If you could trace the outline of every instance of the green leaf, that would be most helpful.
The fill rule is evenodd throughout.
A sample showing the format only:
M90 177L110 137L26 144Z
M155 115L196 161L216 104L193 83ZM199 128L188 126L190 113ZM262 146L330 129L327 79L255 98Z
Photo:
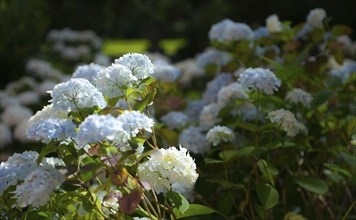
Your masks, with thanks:
M138 102L134 105L134 109L139 111L142 112L143 112L144 108L147 106L153 101L156 94L156 89L153 89L149 94L144 97L142 101Z
M49 153L56 152L56 150L55 143L52 141L46 145L42 147L41 151L37 159L37 164L41 163L41 162L45 156L49 154Z
M197 204L190 204L188 209L184 212L186 213L182 213L177 209L173 209L173 211L177 219L178 219L186 217L201 215L205 215L210 214L216 212L214 209L207 207L203 205Z
M336 36L349 35L352 33L352 28L346 25L340 24L333 26L331 31L333 36L338 37Z
M231 124L232 126L241 128L252 132L256 132L257 130L257 126L255 124L251 123L249 123L245 122L237 121Z
M275 206L278 202L279 198L279 194L277 190L275 188L268 184L258 184L257 183L256 188L257 195L261 203L265 209L269 209Z
M332 97L333 93L333 91L328 90L325 90L321 91L315 94L314 97L313 101L311 105L312 110L313 109L316 108L326 102Z
M172 191L168 191L165 196L173 203L175 208L181 212L183 214L187 211L189 207L189 203L185 197L178 193Z
M326 182L318 178L314 177L299 177L295 179L295 181L298 185L307 190L318 194L323 195L328 192L328 186Z
M277 175L278 174L278 170L275 168L270 167L265 160L259 160L257 163L257 165L260 171L267 180L274 186L275 184L273 176Z
M219 152L219 157L225 161L230 161L230 160L239 158L239 157L251 155L254 152L255 148L256 147L250 146L248 147L244 147L237 150L227 150L220 153Z
M210 164L223 163L223 161L222 160L218 160L210 158L204 158L204 160L206 164Z

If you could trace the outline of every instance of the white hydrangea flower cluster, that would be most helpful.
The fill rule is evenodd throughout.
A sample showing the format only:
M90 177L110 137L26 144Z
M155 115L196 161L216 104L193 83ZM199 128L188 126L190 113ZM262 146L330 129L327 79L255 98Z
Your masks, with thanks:
M222 119L218 118L218 115L221 109L221 107L219 104L215 103L211 103L211 104L204 106L204 107L201 112L199 118L200 126L205 129L208 129L212 127L216 124L220 122L221 120Z
M30 59L26 64L26 70L32 74L42 79L47 79L49 78L59 80L62 78L63 73L57 69L56 69L48 62L44 60L34 59Z
M325 10L320 8L316 8L316 9L311 10L307 16L307 25L313 29L316 28L323 28L323 21L326 17L327 16Z
M228 104L230 102L235 100L236 99L240 99L244 100L249 98L241 84L235 82L223 87L219 90L217 98L218 98L218 104L222 106L224 106Z
M273 14L274 15L270 15L266 20L266 26L268 30L270 33L274 33L281 32L283 27L282 28L282 23L280 21L277 15Z
M100 65L93 63L92 63L88 65L81 65L77 67L72 76L72 78L84 78L86 79L93 84L94 84L94 79L97 74L100 70L104 69L104 67Z
M197 56L197 65L202 68L204 68L207 66L212 64L220 67L225 65L229 63L232 59L232 58L229 53L215 49L216 48L209 48Z
M153 120L145 115L139 112L135 111L126 111L120 115L116 118L110 115L98 115L94 114L89 116L80 124L76 138L78 142L79 146L84 146L85 144L94 143L104 140L112 141L117 144L121 144L122 145L127 144L127 141L138 134L140 130L144 129L151 132L151 128L154 124Z
M14 104L16 105L11 105L6 107L4 111L1 115L0 118L2 122L11 127L16 125L20 123L25 120L27 120L31 117L33 113L32 112L29 108L19 105L18 105Z
M67 112L72 111L78 111L78 108L85 108L97 106L103 109L107 104L101 92L86 79L80 78L75 78L77 79L72 79L67 82L61 83L56 85L51 92L53 107L55 110Z
M179 137L179 144L186 147L189 151L194 153L197 154L202 154L206 152L210 149L210 146L205 135L202 133L201 128L193 126L189 126L191 127L184 129L181 133Z
M309 107L313 99L313 97L307 92L303 90L298 88L294 88L294 89L288 92L285 98L288 102L295 104L301 103L304 107Z
M31 205L35 207L45 205L50 199L50 195L54 190L58 189L60 185L64 182L64 176L52 166L47 164L43 164L33 171L25 178L23 183L17 186L14 192L15 196L13 197L17 198L17 204L21 207L25 207Z
M193 188L196 181L198 177L196 170L196 165L192 157L188 153L187 149L182 147L181 146L179 150L175 147L171 147L167 149L159 149L153 152L150 157L149 160L143 163L138 166L138 175L141 180L148 182L152 189L157 193L162 193L166 192L170 190L183 194L190 192Z
M163 82L171 83L175 82L178 77L180 76L181 72L181 70L165 61L159 60L154 63L154 73L152 76L159 80L160 80Z
M133 83L138 80L137 79L129 68L123 65L119 64L112 64L112 65L100 71L99 72L94 79L94 83L99 90L104 96L108 96L109 98L118 97L124 94L123 93L122 87L124 86L128 87L132 87Z
M179 83L185 85L183 86L189 85L192 81L194 79L200 77L204 75L204 71L203 70L197 63L194 59L187 59L180 62L176 63L175 62L175 66L180 69L182 74L181 75L179 78Z
M115 64L119 64L123 65L127 67L131 70L133 75L139 79L144 79L150 76L154 73L154 67L150 59L146 56L142 54L134 53L129 53L124 55L118 59L115 60Z
M214 127L209 130L206 136L209 143L215 146L219 145L222 141L224 142L228 142L233 140L235 137L235 135L233 131L229 128L225 126L219 126L219 125Z
M38 153L33 151L26 151L21 154L16 153L9 157L7 161L0 164L0 196L9 186L18 184L17 183L17 181L24 180L28 174L32 172L37 167L36 162L36 161L38 157Z
M189 120L188 116L181 112L172 111L161 117L161 121L170 129L176 129L182 127L184 127L189 121Z
M212 40L220 42L231 41L237 41L246 39L247 40L253 39L254 35L254 34L252 30L247 24L243 23L233 22L232 20L228 19L224 19L224 20L217 23L212 26L209 32L209 39Z
M273 72L268 69L258 68L248 68L241 74L240 75L238 81L245 87L254 90L260 90L264 92L265 94L270 95L274 94L274 91L278 91L278 87L282 86L281 85L281 80L277 78Z
M287 132L287 136L293 137L295 136L301 131L306 129L305 127L302 123L298 122L293 113L287 110L281 109L280 109L268 113L267 119L268 117L271 121L271 122L275 123L279 126L286 132Z
M12 136L10 128L6 125L4 123L0 122L0 149L1 149L12 142Z

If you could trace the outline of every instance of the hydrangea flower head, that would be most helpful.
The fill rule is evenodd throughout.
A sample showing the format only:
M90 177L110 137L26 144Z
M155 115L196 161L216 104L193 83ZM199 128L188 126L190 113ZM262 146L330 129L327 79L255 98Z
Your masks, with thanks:
M34 170L25 178L23 183L17 186L14 192L15 196L14 196L17 200L17 204L21 207L25 207L31 205L35 207L45 205L50 199L50 194L61 185L64 181L64 176L51 165L44 164L40 166Z
M242 86L242 85L236 82L235 82L221 88L218 93L218 104L222 106L224 106L230 102L230 101L234 101L236 99L248 99L248 96Z
M136 136L139 132L141 129L145 130L149 132L152 132L152 128L154 124L154 121L150 118L145 115L144 114L137 111L125 111L120 115L118 116L117 120L119 120L122 124L125 131L133 136Z
M253 34L254 34L250 27L247 24L243 23L234 22L230 19L226 19L217 23L212 26L209 32L209 38L210 40L214 40L219 42L232 41L237 41L246 39L249 40L253 38Z
M231 74L225 73L221 73L217 75L216 76L213 80L212 80L207 83L207 85L206 89L203 94L203 100L209 102L214 102L217 100L218 94L218 93L222 87L224 87L230 84L233 80L233 78Z
M96 143L103 140L107 140L114 141L122 144L127 142L130 134L123 129L122 123L111 115L100 115L94 114L87 117L80 125L78 129L78 133L76 137L79 146L83 146L89 143Z
M181 73L180 69L169 64L165 62L155 62L154 71L153 77L164 82L170 83L174 83Z
M219 126L219 125L214 127L209 130L206 136L209 143L213 145L213 146L217 146L219 143L223 142L227 142L232 141L235 137L235 135L233 131L229 128L225 126Z
M285 98L288 102L295 104L301 104L306 107L310 106L311 102L312 102L313 98L309 93L303 90L298 88L294 88L294 89L288 92Z
M208 129L212 127L217 123L221 121L221 119L217 117L221 109L221 107L220 105L216 103L213 103L205 106L204 106L200 114L199 118L200 126L205 129Z
M179 128L184 126L189 122L189 118L184 113L180 112L178 112L172 111L161 117L161 121L168 126L169 129L174 129Z
M118 97L122 95L123 95L122 88L123 86L130 87L131 87L134 82L138 79L133 75L131 70L127 67L123 65L119 64L114 64L100 71L99 72L94 79L94 82L97 88L101 91L104 96L108 96L109 98Z
M86 79L80 78L75 78L77 79L72 79L67 82L61 83L56 85L51 93L53 105L53 107L55 110L67 112L72 111L78 111L78 108L86 108L90 107L97 106L103 109L107 104L101 92Z
M268 69L258 68L248 68L241 74L240 75L238 81L245 87L254 90L260 90L264 92L264 93L268 95L273 95L274 91L278 91L278 86L279 88L281 84L281 80L277 78L273 72Z
M171 147L167 149L159 149L153 152L150 157L149 160L143 163L138 166L138 175L141 180L148 182L155 192L158 193L166 192L170 190L183 194L187 193L191 191L198 177L196 170L196 165L192 157L188 153L187 149L182 147L181 146L179 150L175 147Z
M133 75L139 79L144 79L152 75L154 71L154 67L150 59L146 56L141 54L135 53L129 53L124 55L118 59L115 60L115 64L119 64L123 65L127 67L131 70Z
M88 65L82 65L77 67L73 74L72 78L84 78L88 80L93 84L94 82L93 80L98 72L104 68L103 66L93 63L92 63Z
M286 132L287 132L287 136L293 137L295 136L301 131L306 129L304 125L302 123L298 122L293 113L287 110L281 109L275 111L269 112L267 118L268 118L272 121L271 122L275 123L279 126Z
M6 190L9 186L18 184L17 183L17 181L25 179L28 174L34 170L37 166L36 161L38 157L38 153L33 151L26 151L20 154L16 153L9 157L7 161L0 164L0 195L2 194L4 190Z
M274 14L275 15L270 15L266 20L266 26L269 32L273 33L277 32L281 32L282 30L282 25L280 21L279 20L278 16Z
M323 28L323 21L326 17L327 16L325 10L320 8L316 8L316 9L311 10L307 16L307 23L309 27L314 28Z
M197 127L192 126L183 130L179 137L179 144L185 146L189 151L194 153L197 154L202 154L209 150L210 146L205 135L201 132L201 129Z
M228 64L232 59L229 53L212 48L209 48L202 53L197 56L197 65L202 68L204 68L209 65L214 64L212 65L222 66Z

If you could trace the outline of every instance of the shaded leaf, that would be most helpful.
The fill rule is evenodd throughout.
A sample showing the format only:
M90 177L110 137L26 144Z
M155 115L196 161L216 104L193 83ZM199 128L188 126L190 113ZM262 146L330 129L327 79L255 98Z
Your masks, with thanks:
M269 209L275 206L278 202L279 198L279 194L278 192L275 188L268 184L257 184L256 189L257 195L261 203L265 209Z
M122 212L125 214L130 214L134 213L136 208L138 207L142 197L142 192L138 190L134 190L127 194L125 195L119 200L120 210Z
M182 213L177 209L172 210L177 218L178 219L186 217L201 215L205 215L210 214L215 212L215 210L211 208L207 207L203 205L197 204L190 204L188 209L184 212L186 213Z
M173 206L183 214L187 211L189 207L189 203L185 197L178 193L171 191L170 191L165 194L165 196L175 205Z
M314 177L299 177L295 179L295 181L298 185L307 190L318 194L323 195L328 192L328 186L326 182L321 179Z
M256 147L251 146L247 147L244 147L237 150L227 150L220 153L219 152L219 157L225 161L228 161L239 158L239 157L251 155L254 152L255 148Z

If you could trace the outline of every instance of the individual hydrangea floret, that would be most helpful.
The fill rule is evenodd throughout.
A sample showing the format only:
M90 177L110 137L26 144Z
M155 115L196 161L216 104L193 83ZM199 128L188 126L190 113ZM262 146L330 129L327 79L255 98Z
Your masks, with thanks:
M201 128L192 126L183 130L179 137L179 144L185 146L189 151L194 153L197 154L202 154L206 152L210 149L210 146L205 135L202 133Z
M212 48L209 48L197 56L197 65L202 68L204 68L208 66L209 65L216 65L219 67L223 66L229 63L232 59L232 58L229 53Z
M18 180L19 181L25 179L27 175L33 171L37 166L36 161L38 157L38 153L33 151L26 151L20 154L16 153L9 157L7 161L0 164L0 196L9 186L13 185L16 185Z
M125 111L120 115L118 116L117 120L118 120L122 123L123 127L124 130L132 136L136 136L139 132L141 130L145 130L149 132L152 132L152 128L154 124L154 121L150 118L148 117L144 114L137 111Z
M280 127L286 132L287 132L287 136L293 137L297 135L300 131L302 131L306 129L304 125L302 123L298 122L293 113L287 110L281 109L275 111L269 112L267 118L268 118L272 121L271 122L275 123Z
M279 20L278 16L274 14L275 15L270 15L266 20L266 26L269 32L274 33L283 31L282 30L282 25L280 21Z
M235 135L233 131L229 128L225 126L219 126L219 125L210 129L206 135L208 142L214 146L216 146L222 142L227 142L232 141L235 137Z
M241 99L243 100L248 99L248 96L245 91L241 84L235 82L223 87L222 87L218 93L218 104L222 106L224 106L228 104L228 103L232 101L234 102L236 98L237 99Z
M264 92L265 94L270 95L274 94L274 91L278 91L278 87L282 86L281 85L281 80L278 79L273 72L268 69L258 68L248 68L241 74L240 75L238 81L245 87L254 90L260 90Z
M179 150L175 147L171 147L167 149L159 149L154 151L150 156L149 160L143 163L138 166L138 175L140 180L148 182L151 188L157 193L162 193L166 192L170 190L183 194L190 192L193 188L196 181L198 177L196 170L196 165L192 157L188 153L187 149L182 147L181 146Z
M154 67L150 59L146 56L142 54L134 53L129 53L124 55L118 59L115 60L115 64L119 64L123 65L127 67L131 70L133 75L139 79L144 79L150 76L154 73Z
M213 104L206 105L201 112L199 118L200 126L205 129L208 129L214 126L215 124L220 122L221 120L222 119L218 118L218 115L221 109L221 107L220 105L216 103L211 103Z
M222 88L230 84L233 80L233 78L231 74L225 73L219 73L214 79L207 83L207 85L206 89L203 94L203 100L209 102L215 102L217 99L218 93L220 90Z
M294 89L288 92L285 98L288 102L295 104L301 104L305 107L309 107L313 99L313 97L307 92L303 90L298 88L294 88Z
M87 117L80 125L78 129L78 133L76 137L79 146L83 146L89 143L95 143L99 142L103 140L107 140L122 144L127 142L130 136L128 132L124 130L121 122L116 118L110 115L99 115L95 114Z
M172 111L161 117L161 121L165 124L166 124L169 129L176 129L184 126L189 122L189 118L183 113L182 112L178 112Z
M323 28L323 21L326 17L327 16L325 10L320 8L316 8L316 9L311 10L307 16L307 23L309 27L314 28Z
M23 183L17 186L14 192L17 203L19 207L26 207L30 205L36 207L45 205L50 199L50 195L54 190L59 188L59 187L64 181L64 176L51 165L44 164L40 166L34 170L25 178Z
M253 31L251 29L247 24L243 23L234 22L230 19L226 19L217 23L212 26L209 32L209 38L210 40L214 40L219 42L232 41L237 41L246 39L248 40L253 39L254 35Z
M122 95L123 95L123 86L127 87L131 87L136 80L137 82L137 77L133 75L131 70L127 67L123 65L119 64L114 64L100 71L99 72L94 79L94 83L99 90L104 96L108 96L110 98L118 97Z
M77 112L82 108L90 108L94 106L97 106L103 109L107 104L101 92L86 79L80 78L72 79L70 81L56 85L51 93L53 105L54 110L62 111L66 112L73 111Z
M104 67L100 65L93 63L92 63L88 65L82 65L77 67L73 74L72 78L84 78L88 80L93 84L94 84L94 80L93 80L97 74L100 70L104 69Z
M175 82L178 77L180 76L181 72L179 68L175 67L164 61L160 61L162 62L155 62L154 68L154 72L153 77L155 77L157 79L162 81L163 82L171 83Z
M70 120L64 119L49 118L44 120L39 120L33 123L28 127L27 132L27 137L42 141L44 143L48 143L52 140L65 140L69 138L72 138L76 136L76 130L75 132L76 126Z

